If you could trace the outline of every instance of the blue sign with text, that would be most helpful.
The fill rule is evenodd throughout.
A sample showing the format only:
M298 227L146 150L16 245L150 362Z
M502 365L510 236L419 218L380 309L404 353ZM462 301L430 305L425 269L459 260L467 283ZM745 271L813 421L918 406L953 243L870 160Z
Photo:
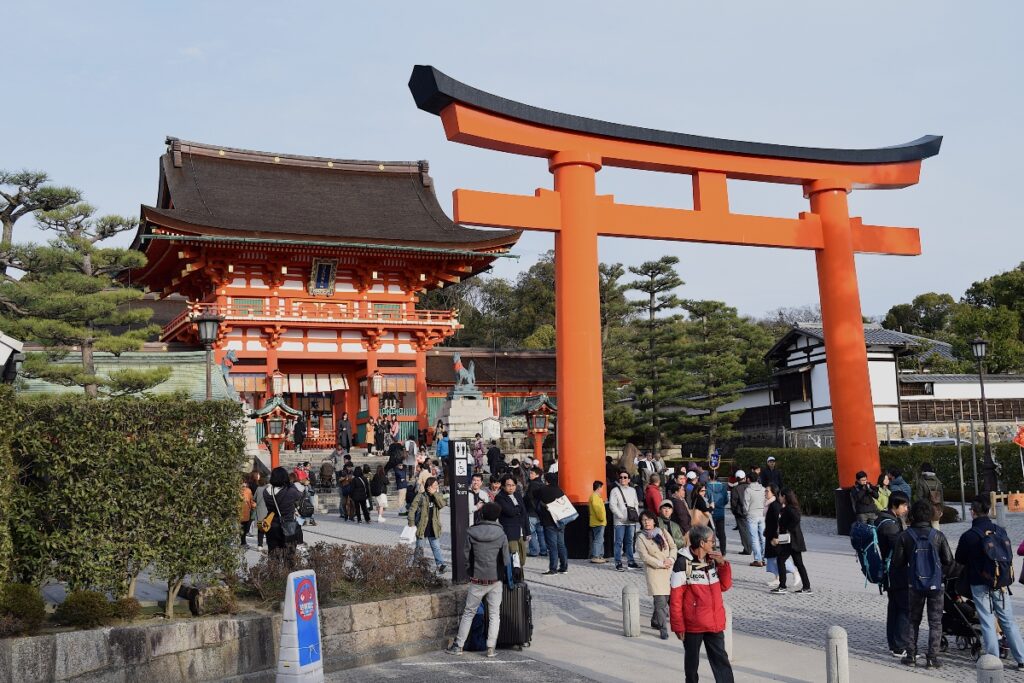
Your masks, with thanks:
M321 660L318 606L315 575L305 575L293 577L294 605L296 620L296 627L298 643L299 665L304 666L317 662Z

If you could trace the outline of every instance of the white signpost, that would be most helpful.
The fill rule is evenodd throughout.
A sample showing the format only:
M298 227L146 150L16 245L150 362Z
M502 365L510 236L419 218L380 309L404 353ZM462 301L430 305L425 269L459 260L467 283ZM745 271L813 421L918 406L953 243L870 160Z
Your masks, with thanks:
M290 573L287 580L286 593L282 611L283 616L276 681L281 682L324 683L320 618L315 572L311 570Z

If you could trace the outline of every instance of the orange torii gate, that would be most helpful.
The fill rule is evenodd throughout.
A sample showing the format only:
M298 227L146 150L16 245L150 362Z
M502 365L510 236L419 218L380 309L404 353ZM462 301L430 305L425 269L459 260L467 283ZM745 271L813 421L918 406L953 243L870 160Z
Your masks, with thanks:
M861 150L808 148L727 140L622 125L545 110L495 96L460 83L431 66L415 66L409 84L418 108L440 116L448 140L504 152L546 158L554 180L554 190L537 189L534 197L463 190L454 191L454 219L460 223L555 232L559 477L562 488L576 504L588 501L593 481L605 479L601 343L599 319L598 236L631 237L815 250L840 484L852 486L855 472L864 469L873 480L880 470L854 253L919 255L920 241L918 229L866 225L849 215L846 195L853 189L903 188L918 183L922 160L938 153L942 137L929 136L898 146ZM693 210L618 204L612 196L595 194L595 175L604 166L687 174L693 177ZM727 186L728 178L799 185L811 208L796 218L778 218L730 213Z

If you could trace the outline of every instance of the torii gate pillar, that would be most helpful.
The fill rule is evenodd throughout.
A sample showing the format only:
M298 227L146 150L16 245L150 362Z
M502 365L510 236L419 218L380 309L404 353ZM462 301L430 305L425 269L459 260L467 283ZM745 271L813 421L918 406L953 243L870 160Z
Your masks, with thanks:
M938 153L942 138L930 135L902 145L864 150L807 148L716 139L616 124L549 111L497 97L461 83L428 66L416 66L409 84L418 107L441 117L448 140L504 152L546 158L554 178L554 191L539 189L533 197L464 190L454 191L455 221L470 224L555 232L557 371L559 425L560 485L575 504L587 502L593 480L604 480L604 441L598 257L598 236L632 237L811 250L815 251L824 330L839 479L842 486L852 485L855 472L862 469L874 478L879 472L878 450L854 257L855 253L919 255L921 241L917 229L866 225L849 215L846 195L853 189L901 188L918 183L922 160ZM596 194L595 175L604 165L693 176L694 210L625 205ZM729 209L727 180L733 179L802 186L812 209L795 219L734 214Z

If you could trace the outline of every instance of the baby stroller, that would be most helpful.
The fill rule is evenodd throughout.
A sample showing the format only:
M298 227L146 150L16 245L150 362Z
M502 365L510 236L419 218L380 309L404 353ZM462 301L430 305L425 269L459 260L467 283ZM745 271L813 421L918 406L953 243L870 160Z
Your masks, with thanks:
M940 642L941 651L946 652L949 647L949 638L953 638L953 642L958 650L969 651L973 659L977 660L982 653L983 643L980 625L973 599L969 593L963 594L957 590L958 575L945 579L944 586L942 626L943 635ZM1005 641L1005 637L1001 637L999 645L1000 658L1008 657L1008 648Z

